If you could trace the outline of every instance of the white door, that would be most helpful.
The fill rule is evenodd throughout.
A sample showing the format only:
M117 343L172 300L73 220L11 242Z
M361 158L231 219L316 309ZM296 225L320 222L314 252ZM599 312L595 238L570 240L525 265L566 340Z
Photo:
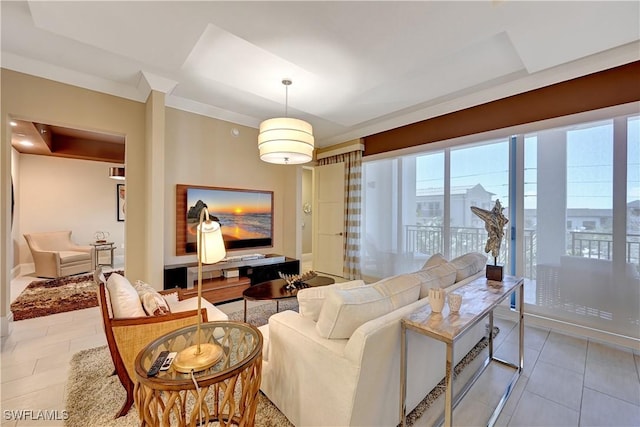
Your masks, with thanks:
M314 193L316 212L313 218L314 222L313 267L315 271L321 272L341 277L343 276L344 245L345 234L344 229L344 184L345 163L329 164L315 167L314 178Z

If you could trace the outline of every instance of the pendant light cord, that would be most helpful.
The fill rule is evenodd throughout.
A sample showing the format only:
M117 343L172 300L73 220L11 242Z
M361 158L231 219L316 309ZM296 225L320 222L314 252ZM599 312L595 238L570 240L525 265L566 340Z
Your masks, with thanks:
M289 79L286 78L282 80L282 84L285 85L285 118L288 117L288 88L292 83L293 82Z

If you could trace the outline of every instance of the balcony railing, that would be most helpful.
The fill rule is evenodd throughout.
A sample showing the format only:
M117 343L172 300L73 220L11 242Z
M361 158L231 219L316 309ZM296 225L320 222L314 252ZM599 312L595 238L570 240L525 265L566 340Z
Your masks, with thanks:
M568 232L567 246L567 255L601 259L612 259L613 237L611 233L581 232ZM444 253L444 233L442 227L433 226L407 225L405 229L405 252L415 254L427 254ZM483 228L461 227L450 227L451 238L450 257L453 258L472 251L483 253L487 239L487 231ZM536 279L536 271L537 237L535 229L524 229L524 276L531 279ZM627 234L626 249L626 263L635 264L640 272L640 235L634 234ZM508 228L501 247L498 262L505 265L508 272L508 255L511 241Z
M613 243L612 234L608 233L590 232L579 231L581 232L570 232L571 250L570 255L609 260L612 258L612 251ZM626 249L626 262L633 264L640 265L640 235L634 234L627 234Z

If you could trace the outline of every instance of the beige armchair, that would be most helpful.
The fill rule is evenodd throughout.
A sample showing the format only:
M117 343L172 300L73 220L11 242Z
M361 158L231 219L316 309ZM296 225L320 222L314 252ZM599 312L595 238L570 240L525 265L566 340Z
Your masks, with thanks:
M23 234L30 250L34 261L36 277L54 278L82 273L89 272L93 269L95 252L91 246L81 246L74 243L71 239L71 231L58 231L54 232L47 232Z

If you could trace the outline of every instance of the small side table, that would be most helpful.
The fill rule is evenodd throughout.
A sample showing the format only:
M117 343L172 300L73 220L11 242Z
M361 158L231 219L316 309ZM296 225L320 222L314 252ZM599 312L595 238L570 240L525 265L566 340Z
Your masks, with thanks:
M138 355L135 362L135 373L137 381L134 390L134 400L139 413L141 427L148 426L165 426L176 425L181 426L210 425L216 420L221 427L226 427L231 425L250 426L254 425L261 375L263 337L256 327L245 323L229 321L213 321L201 325L202 342L216 343L222 346L223 352L222 359L212 367L200 372L195 373L193 378L188 374L176 372L171 366L168 371L161 371L156 377L147 377L146 373L161 351L165 350L178 352L187 347L196 344L196 335L197 325L183 327L161 337L147 345ZM197 402L200 393L202 404L200 408ZM203 419L200 425L201 413Z
M114 250L116 249L114 246L114 242L93 242L89 244L94 247L95 254L94 265L94 271L99 266L107 266L114 267ZM109 263L100 263L100 252L109 252Z

